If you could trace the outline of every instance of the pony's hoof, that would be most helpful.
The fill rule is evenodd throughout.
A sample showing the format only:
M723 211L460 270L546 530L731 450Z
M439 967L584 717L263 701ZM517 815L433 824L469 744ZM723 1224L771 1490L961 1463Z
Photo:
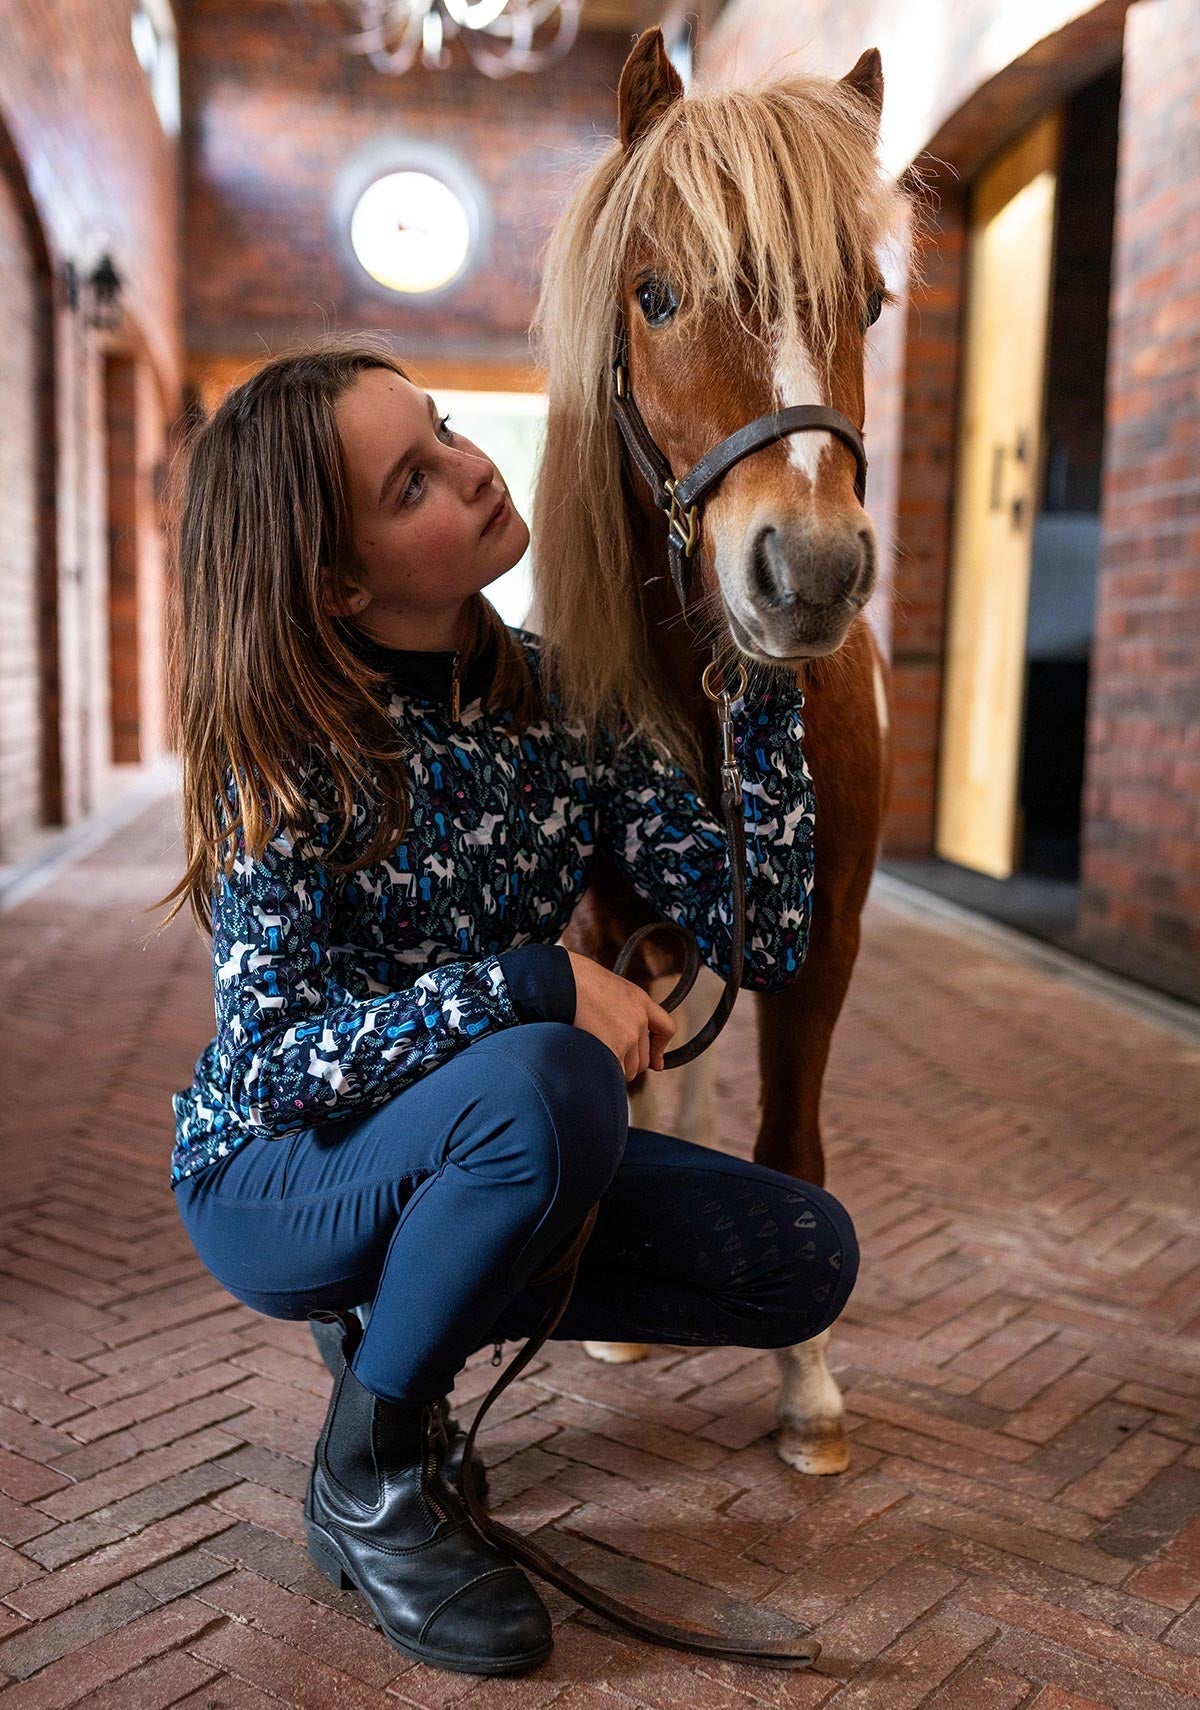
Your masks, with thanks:
M825 1476L843 1473L848 1469L850 1461L849 1445L840 1421L824 1426L810 1424L803 1429L787 1426L780 1428L775 1442L776 1452L787 1465L804 1474L812 1476Z
M646 1357L647 1349L645 1344L596 1341L584 1341L582 1345L586 1353L592 1358L610 1363L628 1363L638 1361Z

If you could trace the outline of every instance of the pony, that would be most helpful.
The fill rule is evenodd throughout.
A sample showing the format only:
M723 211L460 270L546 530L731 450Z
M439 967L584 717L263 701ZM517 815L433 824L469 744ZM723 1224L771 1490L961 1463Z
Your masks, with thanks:
M677 480L716 442L763 413L801 403L828 404L862 427L866 328L889 300L879 254L911 218L911 191L886 178L877 157L883 86L880 53L869 49L840 81L800 73L745 87L685 91L653 26L630 49L617 87L618 136L579 179L547 242L531 336L547 389L547 428L532 511L532 627L543 636L546 677L569 715L592 727L616 712L665 745L711 805L719 799L716 714L698 679L715 647L727 683L740 663L750 678L789 669L805 693L805 749L817 801L813 914L808 952L798 979L786 990L755 996L762 1098L755 1161L823 1185L825 1174L819 1105L831 1041L859 949L861 919L891 788L890 670L863 612L878 579L875 532L856 495L852 452L827 432L792 433L738 461L706 500L687 629L667 569L667 520L624 451L610 408L611 366L624 325L631 392ZM827 1366L828 1333L777 1354L781 1375L775 1450L804 1473L839 1473L849 1464L841 1394ZM626 936L654 914L601 853L561 943L611 967ZM711 1052L685 1066L679 1126L687 1138L715 1145ZM682 955L666 934L641 946L626 972L659 997L674 983ZM655 1094L645 1073L629 1086L632 1122L655 1127ZM641 1345L586 1343L596 1358L640 1359ZM679 1014L690 1019L706 992L699 980Z

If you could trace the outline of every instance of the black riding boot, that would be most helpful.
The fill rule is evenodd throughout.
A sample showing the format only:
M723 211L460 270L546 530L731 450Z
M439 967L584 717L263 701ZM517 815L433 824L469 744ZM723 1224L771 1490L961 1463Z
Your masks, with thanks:
M548 1611L528 1578L510 1556L482 1536L444 1474L445 1435L439 1402L393 1402L365 1389L343 1357L317 1446L304 1505L310 1559L337 1587L357 1589L371 1607L385 1635L401 1652L439 1668L479 1674L516 1673L535 1667L549 1656L554 1642Z
M360 1307L342 1313L330 1312L323 1319L310 1314L310 1328L326 1367L334 1378L338 1375L343 1357L351 1359L361 1333L361 1325L368 1308ZM462 1459L466 1435L451 1411L447 1397L442 1397L440 1402L447 1445L443 1469L446 1477L461 1494L462 1488ZM477 1448L472 1457L475 1491L481 1499L487 1495L488 1485L486 1469Z

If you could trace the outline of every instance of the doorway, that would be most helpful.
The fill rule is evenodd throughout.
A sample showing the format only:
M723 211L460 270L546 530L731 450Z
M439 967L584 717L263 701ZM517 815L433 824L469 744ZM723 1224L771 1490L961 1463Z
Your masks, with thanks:
M1073 927L1076 910L1087 699L1098 555L1108 309L1120 91L1119 65L1081 89L1058 111L1042 119L982 171L972 193L965 356L938 789L936 865L961 875L955 895L1019 925Z
M1025 648L1026 690L1019 788L1023 827L1020 869L1029 874L1074 881L1079 876L1087 703L1098 569L1108 321L1121 75L1119 66L1080 91L1063 112L1063 143L1059 169L1059 215L1051 304L1044 423L1045 454L1033 534L1029 608Z

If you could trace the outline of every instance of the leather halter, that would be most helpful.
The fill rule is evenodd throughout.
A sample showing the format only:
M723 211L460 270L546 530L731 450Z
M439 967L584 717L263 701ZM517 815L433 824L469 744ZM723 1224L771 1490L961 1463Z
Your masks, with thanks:
M749 454L798 430L831 432L851 450L856 463L855 492L860 504L864 502L868 463L861 433L842 413L827 405L801 404L759 416L717 443L681 479L676 480L666 457L650 433L630 390L627 327L621 316L612 365L612 412L631 456L651 488L655 504L667 514L670 570L685 620L692 628L689 617L691 560L701 534L703 501L731 467Z

